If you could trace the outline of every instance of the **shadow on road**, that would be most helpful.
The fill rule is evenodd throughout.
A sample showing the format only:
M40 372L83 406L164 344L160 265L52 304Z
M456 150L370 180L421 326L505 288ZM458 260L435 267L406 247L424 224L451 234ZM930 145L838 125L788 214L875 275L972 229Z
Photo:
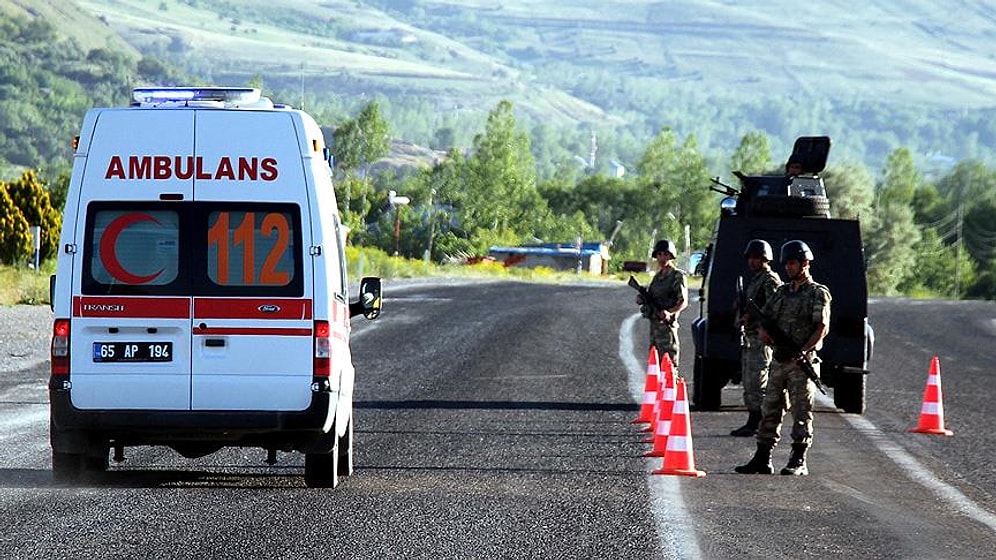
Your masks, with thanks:
M550 410L593 411L638 411L638 405L631 403L556 402L550 401L481 401L459 400L396 400L356 401L354 407L361 409L454 409Z
M53 480L51 471L47 469L20 469L16 468L0 469L0 488L42 489L107 487L108 488L249 488L270 489L303 486L303 467L299 465L284 465L250 468L240 465L238 473L200 470L175 470L143 469L111 470L101 473L88 473L75 483L61 483Z

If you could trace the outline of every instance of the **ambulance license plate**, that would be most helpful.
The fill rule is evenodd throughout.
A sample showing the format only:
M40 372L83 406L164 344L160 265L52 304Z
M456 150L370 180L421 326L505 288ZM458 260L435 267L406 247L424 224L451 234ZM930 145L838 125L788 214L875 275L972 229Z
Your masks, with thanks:
M173 342L93 342L93 362L172 362L173 350Z

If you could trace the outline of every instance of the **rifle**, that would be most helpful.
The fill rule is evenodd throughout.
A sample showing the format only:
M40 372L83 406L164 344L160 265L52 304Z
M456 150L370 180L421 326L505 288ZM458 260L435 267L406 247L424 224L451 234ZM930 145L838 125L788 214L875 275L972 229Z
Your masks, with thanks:
M777 324L774 319L766 315L762 311L752 299L746 299L751 313L756 313L762 327L774 343L776 350L774 357L779 361L785 361L785 358L792 357L799 363L800 367L807 376L823 394L827 394L826 388L823 383L810 360L801 350L801 345L795 343Z
M720 193L730 197L739 197L740 191L729 185L725 184L717 177L711 179L711 182L715 185L710 185L709 189Z
M643 301L643 316L649 318L663 322L659 316L659 311L661 310L647 288L639 284L639 282L631 275L628 282L628 285L638 291Z
M734 320L735 331L738 331L741 346L745 346L746 342L746 331L743 318L747 308L746 302L747 298L743 283L743 276L738 274L736 282L737 306L737 316Z

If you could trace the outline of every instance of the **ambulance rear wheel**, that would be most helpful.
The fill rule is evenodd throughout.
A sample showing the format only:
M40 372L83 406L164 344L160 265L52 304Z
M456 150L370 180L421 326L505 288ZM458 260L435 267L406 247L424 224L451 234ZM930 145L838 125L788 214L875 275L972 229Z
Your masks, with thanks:
M351 476L353 469L353 430L352 419L350 419L346 432L342 437L338 438L338 474L344 477Z
M109 467L109 449L104 447L102 455L96 455L92 456L88 455L84 457L83 467L85 471L95 473L101 473L107 471Z
M312 488L335 488L338 482L339 466L339 441L334 432L329 436L335 440L335 444L328 453L305 453L305 471L304 476L306 486Z
M53 477L56 482L65 483L75 482L79 480L83 465L83 455L72 453L64 453L53 450L52 455L52 467Z

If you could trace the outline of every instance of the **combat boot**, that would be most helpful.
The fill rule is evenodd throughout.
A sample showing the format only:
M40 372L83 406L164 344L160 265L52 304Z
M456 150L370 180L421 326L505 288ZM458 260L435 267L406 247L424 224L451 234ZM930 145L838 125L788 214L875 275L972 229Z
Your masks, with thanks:
M806 463L806 455L809 444L801 443L792 443L792 452L786 467L781 470L779 474L786 475L792 475L803 476L808 475L808 469Z
M762 415L760 410L749 410L749 416L745 425L730 432L730 435L736 437L751 437L756 435L758 430Z
M757 441L757 449L754 456L747 464L735 467L735 472L742 474L773 474L774 470L771 461L771 456L773 444L765 442Z

